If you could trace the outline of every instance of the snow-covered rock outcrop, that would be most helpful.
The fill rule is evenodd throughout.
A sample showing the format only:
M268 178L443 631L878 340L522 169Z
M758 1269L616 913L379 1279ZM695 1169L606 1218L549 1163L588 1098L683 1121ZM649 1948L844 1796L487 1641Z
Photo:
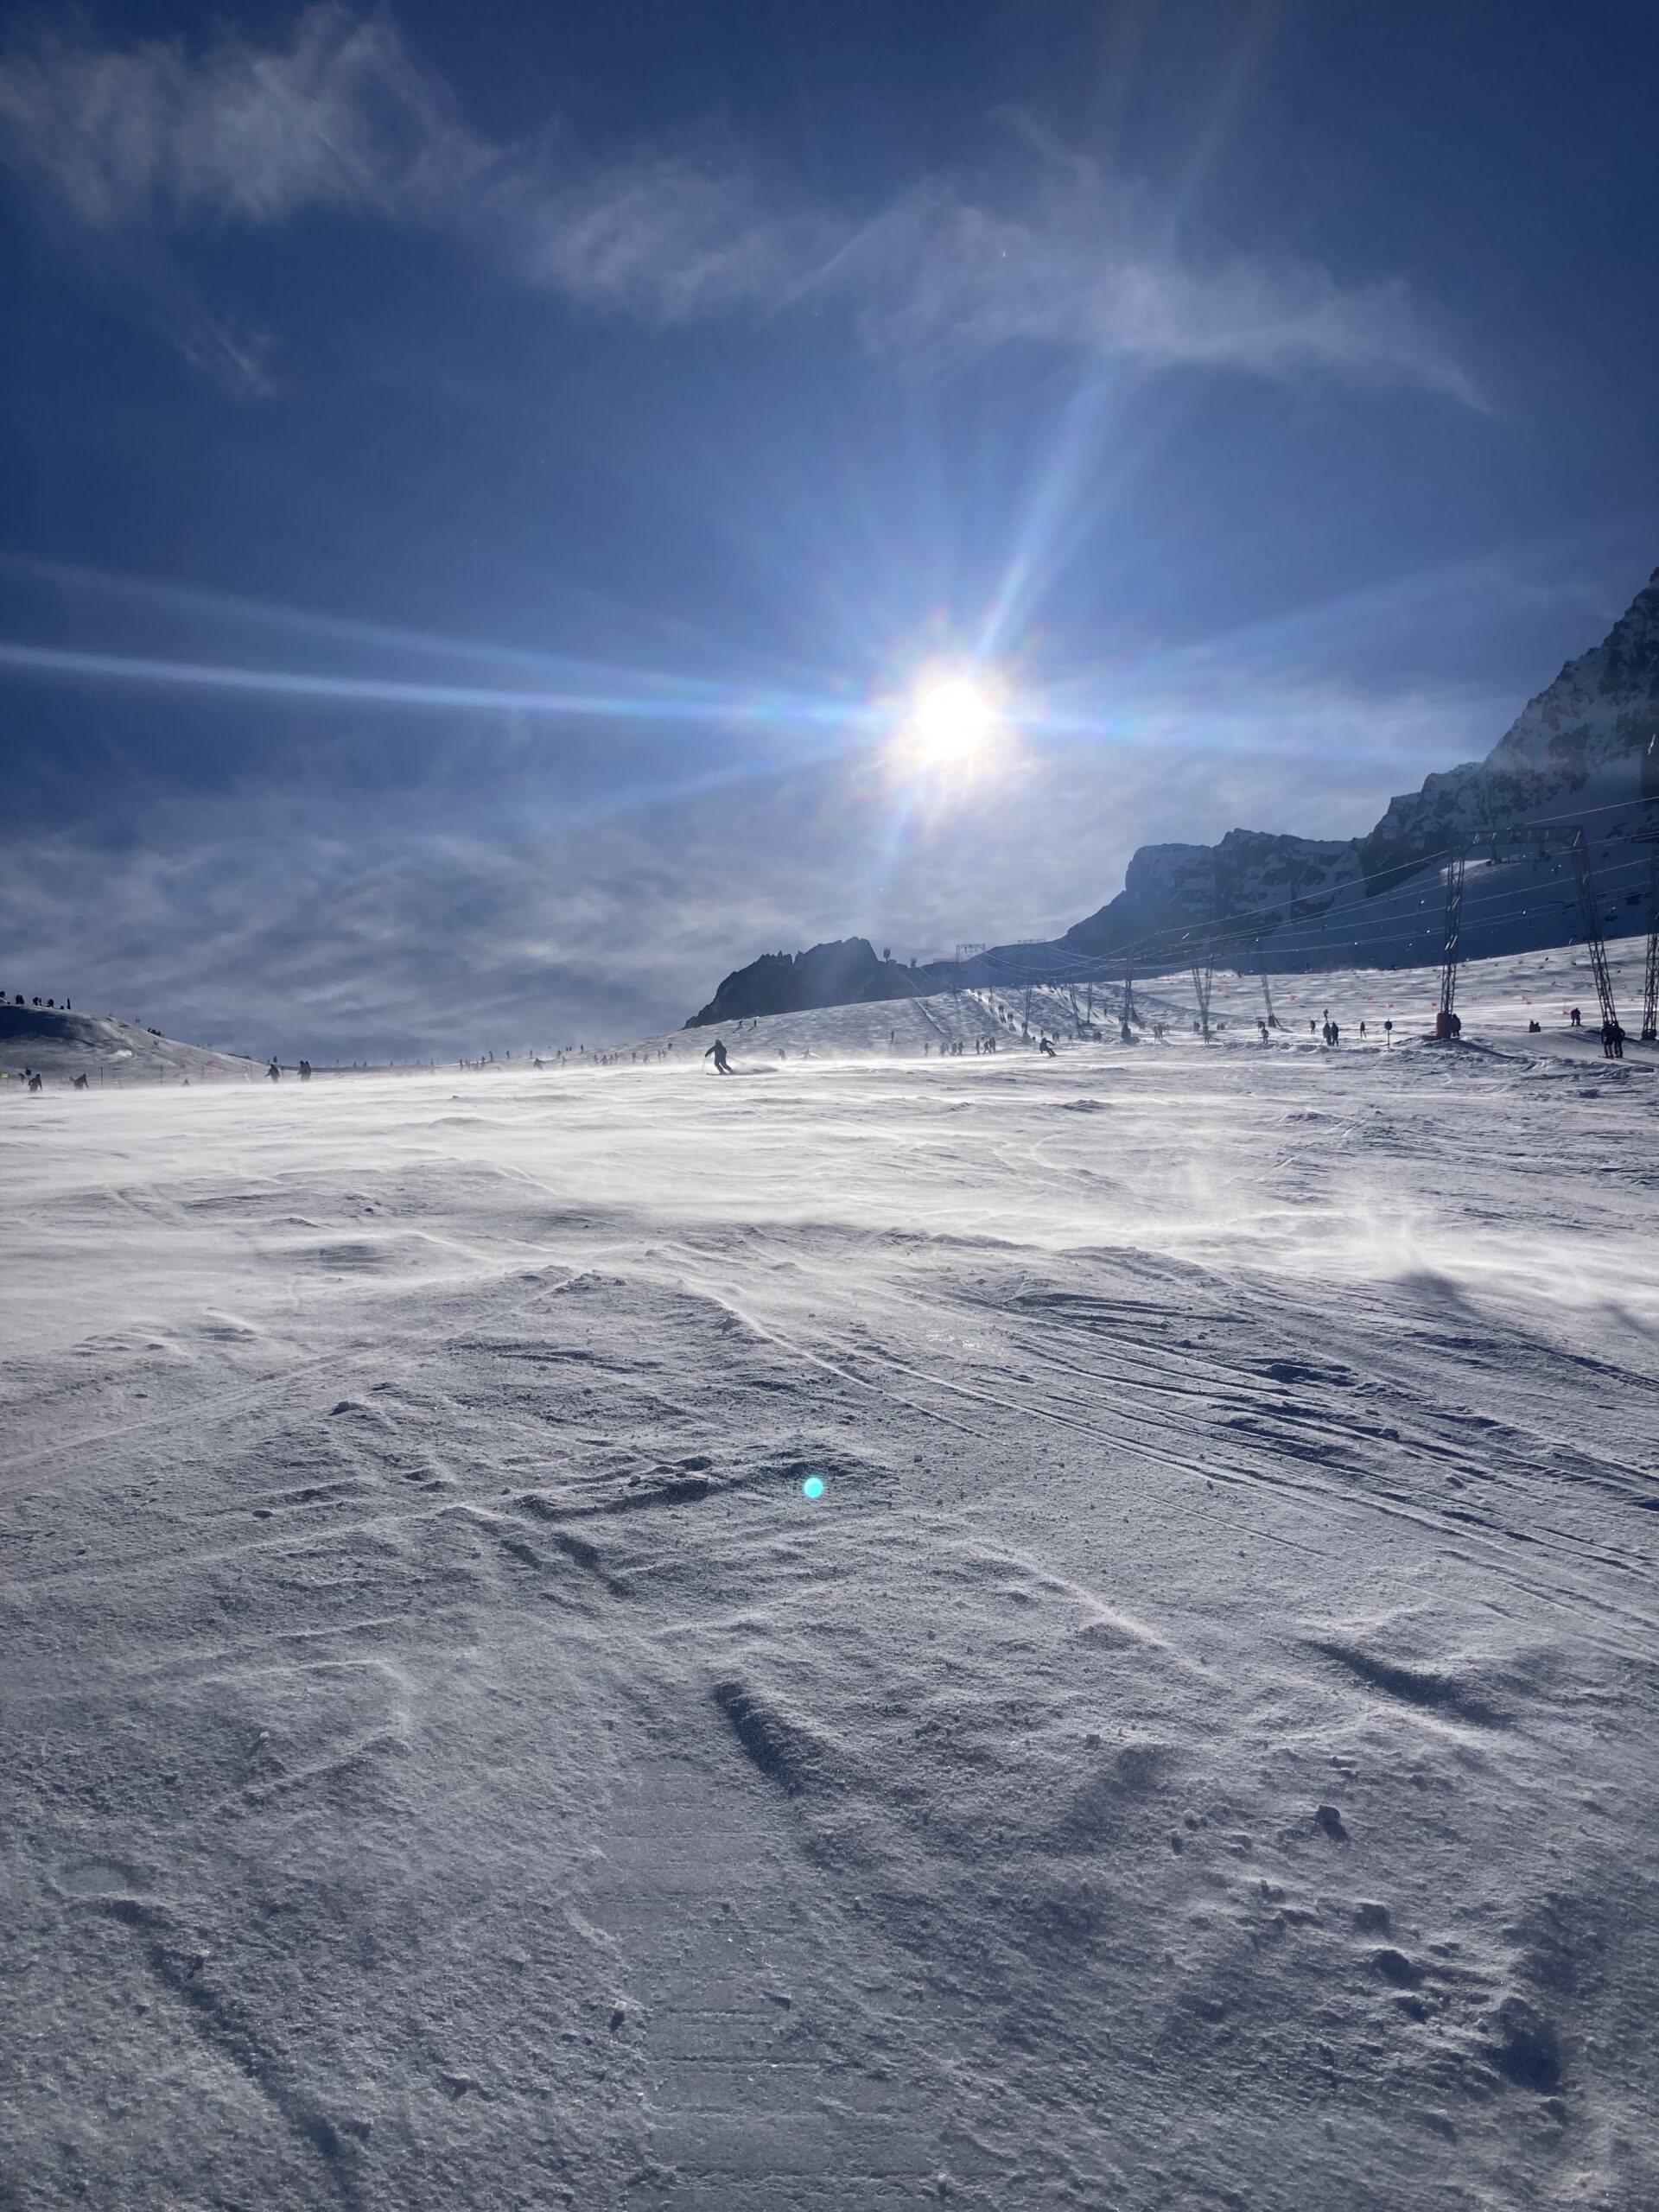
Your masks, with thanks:
M1125 888L1117 898L1065 933L1059 943L1071 953L1107 953L1169 933L1232 924L1253 937L1293 918L1316 912L1336 892L1360 882L1362 874L1357 843L1233 830L1216 846L1166 844L1139 848L1126 868Z
M899 963L878 957L868 939L855 938L817 944L805 952L768 954L724 977L712 1001L686 1021L688 1029L754 1016L916 996L928 986Z
M879 960L862 938L764 959L729 977L694 1022L893 997L963 982L990 983L1076 973L1080 957L1120 957L1147 969L1181 963L1193 932L1272 963L1319 966L1352 945L1336 928L1357 904L1367 908L1370 957L1384 963L1425 957L1418 942L1421 879L1455 846L1486 845L1514 864L1564 867L1564 839L1582 818L1597 844L1596 864L1622 886L1617 918L1630 928L1643 894L1624 882L1658 810L1639 802L1659 799L1659 569L1600 645L1573 661L1524 709L1484 760L1429 774L1419 791L1395 798L1375 828L1364 837L1338 842L1233 829L1216 846L1171 843L1141 847L1128 864L1123 891L1055 942L1005 944L957 969L950 963L910 971ZM1512 898L1537 904L1541 886L1526 881ZM1564 925L1553 904L1537 926L1558 931ZM1391 903L1401 909L1393 938L1381 919ZM1518 923L1510 932L1517 944L1537 937Z
M1549 687L1531 700L1485 760L1428 776L1421 791L1395 798L1362 847L1368 880L1376 886L1449 844L1523 826L1542 816L1659 796L1659 569L1601 644L1566 665Z

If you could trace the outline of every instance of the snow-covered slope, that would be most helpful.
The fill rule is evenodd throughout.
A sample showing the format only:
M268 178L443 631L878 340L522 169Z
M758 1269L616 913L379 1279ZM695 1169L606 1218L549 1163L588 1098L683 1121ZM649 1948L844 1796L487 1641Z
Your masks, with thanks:
M0 2021L8 2205L465 2212L496 2206L886 2212L910 2204L1425 2212L1645 2208L1659 2200L1659 1840L1655 1052L1610 1066L1560 1022L1587 979L1554 961L1467 974L1468 1047L1351 1045L1367 1007L1415 1029L1433 1002L1429 974L1322 976L1345 1039L1330 1052L1293 1025L1262 1049L1250 978L1217 979L1230 1027L1206 1052L1166 1007L1167 1044L1020 1046L1018 1001L944 1001L782 1016L727 1040L758 1080L717 1079L683 1034L592 1065L0 1099L7 1344L0 1370L0 1784L7 1888Z
M245 1058L180 1042L116 1017L26 1006L0 1005L0 1081L16 1080L27 1069L41 1073L48 1084L70 1084L84 1074L91 1086L115 1088L169 1081L251 1080L264 1071Z

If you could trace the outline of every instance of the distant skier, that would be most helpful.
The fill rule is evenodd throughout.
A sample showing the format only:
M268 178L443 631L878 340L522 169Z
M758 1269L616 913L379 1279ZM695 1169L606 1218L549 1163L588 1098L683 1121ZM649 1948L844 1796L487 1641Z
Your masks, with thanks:
M42 1077L38 1073L29 1073L27 1077L27 1090L31 1094L39 1094L42 1088Z
M703 1056L705 1059L713 1058L715 1071L721 1076L728 1075L732 1072L729 1064L728 1052L722 1039L717 1038L712 1046L706 1051Z
M72 1087L75 1090L84 1091L88 1089L88 1082L86 1075L83 1072L74 1077Z
M281 1070L276 1059L273 1057L266 1071L268 1079L274 1084L281 1079Z
M308 1082L311 1079L313 1072L312 1066L308 1058L302 1058L298 1065L298 1074L302 1082Z
M1569 1020L1571 1027L1576 1029L1581 1026L1581 1015L1580 1009L1576 1006L1570 1009Z
M1039 1050L1042 1054L1051 1058L1058 1058L1054 1046L1046 1035L1041 1038Z

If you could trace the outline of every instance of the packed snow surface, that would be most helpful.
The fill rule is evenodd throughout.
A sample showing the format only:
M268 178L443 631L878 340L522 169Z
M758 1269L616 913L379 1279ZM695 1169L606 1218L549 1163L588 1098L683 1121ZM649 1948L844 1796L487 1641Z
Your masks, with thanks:
M681 2208L683 2212L875 2212L875 2208L1647 2208L1659 2201L1659 1807L1657 1052L1610 1064L1560 1014L1594 995L1566 957L1467 979L1468 1044L1424 1046L1427 977L1280 978L1283 1033L1258 1043L1254 982L1217 984L1227 1033L1206 1050L1168 978L1169 1041L1025 1046L986 1000L837 1009L728 1035L737 1077L706 1067L707 1030L592 1065L269 1084L0 1094L7 1357L0 1370L5 1923L0 2202L10 2208ZM1361 1016L1395 1000L1393 1049L1352 1041Z

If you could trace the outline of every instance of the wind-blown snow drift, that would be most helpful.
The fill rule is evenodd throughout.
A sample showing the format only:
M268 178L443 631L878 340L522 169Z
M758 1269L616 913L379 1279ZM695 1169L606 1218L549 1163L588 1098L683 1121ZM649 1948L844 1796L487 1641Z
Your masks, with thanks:
M1242 1045L1255 985L1226 983L1224 1046L1089 1046L939 1058L937 1045L990 1015L980 1001L788 1016L730 1039L744 1081L655 1058L589 1070L0 1097L10 1352L0 1371L7 1953L1 2044L11 2204L698 2207L1040 2206L1643 2207L1659 2192L1656 1726L1654 1079L1642 1052L1611 1068L1559 1026L1585 977L1541 964L1467 980L1482 1048L1339 1049L1290 1042ZM1382 1012L1414 1036L1427 977L1325 979L1349 1039Z

